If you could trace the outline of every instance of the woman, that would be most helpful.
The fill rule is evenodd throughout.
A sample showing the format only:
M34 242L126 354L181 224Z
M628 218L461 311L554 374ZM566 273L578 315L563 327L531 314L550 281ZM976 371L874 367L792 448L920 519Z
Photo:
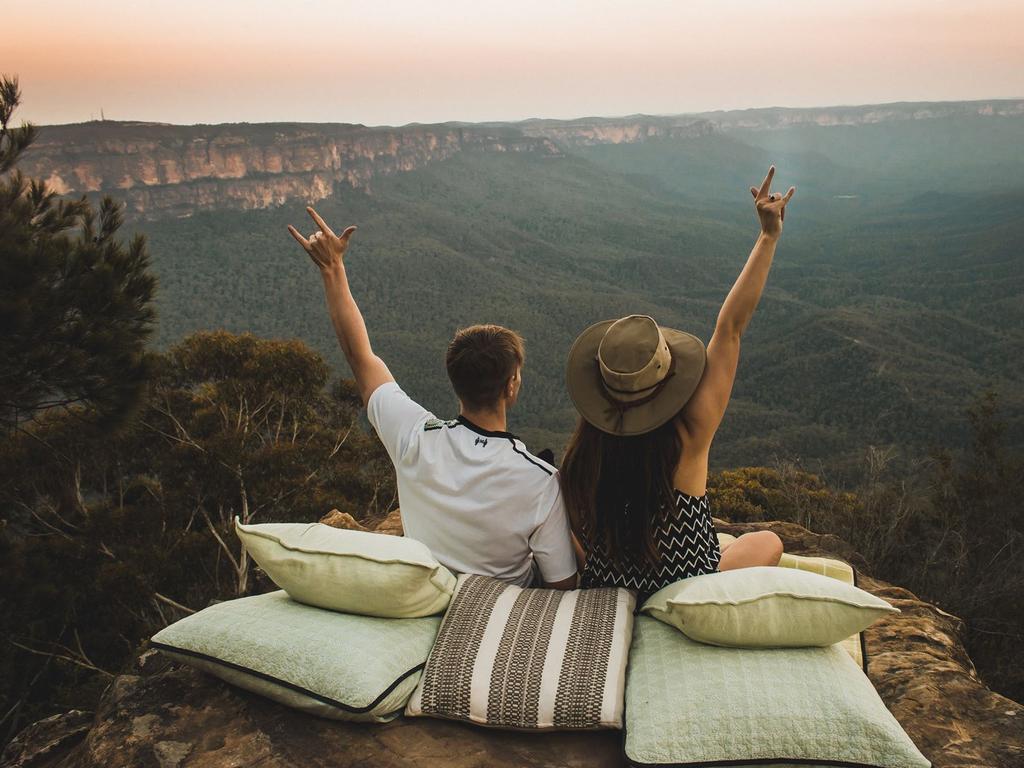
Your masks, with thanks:
M561 483L581 565L581 587L618 586L636 590L640 601L669 583L695 575L757 565L777 565L782 554L782 541L771 531L750 532L720 548L713 523L706 490L710 444L725 413L735 377L742 335L760 298L782 228L785 207L796 191L792 186L784 196L769 191L775 169L772 165L760 188L750 188L762 229L745 266L719 311L715 331L707 347L693 334L657 325L651 317L636 315L594 324L578 337L569 354L566 383L580 417L561 468Z

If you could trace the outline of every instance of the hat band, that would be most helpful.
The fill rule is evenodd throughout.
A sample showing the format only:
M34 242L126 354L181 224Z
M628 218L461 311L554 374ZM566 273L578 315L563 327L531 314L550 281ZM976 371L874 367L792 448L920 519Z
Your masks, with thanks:
M602 382L604 389L610 392L631 395L638 395L649 390L659 387L664 384L670 374L666 374L664 378L649 386L639 389L619 389L609 386L606 382ZM622 401L625 402L640 402L638 401ZM672 369L670 363L670 372Z
M600 392L610 407L605 410L608 416L616 415L616 432L621 431L626 411L653 401L658 395L670 379L674 376L676 359L673 355L666 374L662 379L652 386L636 391L629 391L615 390L607 385L602 381ZM634 400L625 401L614 398L608 390L627 392L631 394L648 390L653 390L644 397Z

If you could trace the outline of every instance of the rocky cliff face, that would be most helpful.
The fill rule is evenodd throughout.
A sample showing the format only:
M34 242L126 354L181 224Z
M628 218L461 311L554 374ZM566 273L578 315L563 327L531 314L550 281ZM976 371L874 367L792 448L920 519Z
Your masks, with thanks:
M540 138L545 138L565 147L605 144L638 143L652 139L691 138L712 134L721 129L714 122L689 116L664 117L637 116L618 119L597 118L568 121L528 121L519 125L525 135Z
M377 128L346 124L266 123L181 126L151 123L107 121L44 127L38 142L27 152L20 168L31 177L45 179L58 194L109 193L126 202L129 211L146 217L187 216L199 210L215 208L259 209L282 205L292 200L312 203L331 195L338 184L371 190L375 177L409 171L465 151L531 152L554 158L575 146L642 142L654 139L698 137L738 129L772 130L807 124L828 126L929 119L959 115L1024 116L1024 99L999 101L922 103L804 109L759 109L672 116L638 116L568 120L532 120L515 123L412 125L396 128Z
M518 131L499 127L440 125L384 129L342 124L238 124L182 126L147 123L105 121L43 128L40 140L27 152L20 168L31 177L45 179L53 190L61 194L82 193L110 193L127 203L129 211L154 216L186 216L197 210L213 208L259 209L280 205L292 199L314 202L332 194L337 183L368 189L375 177L413 170L429 162L443 160L463 151L532 152L555 156L561 151L545 137L529 137Z
M623 766L620 732L525 734L478 728L466 724L423 718L402 718L383 726L319 720L241 691L191 669L171 664L155 651L145 651L111 683L95 714L74 711L45 720L27 728L8 746L0 763L11 768L91 768L209 766L378 766L382 768L442 765L457 768L540 766ZM960 642L961 620L919 599L906 590L860 574L859 585L900 608L902 613L881 619L866 631L870 679L890 710L935 768L1011 768L1024 765L1024 707L985 688ZM842 539L815 534L793 523L730 524L716 519L718 530L735 535L768 527L780 535L790 553L842 557L860 568L864 562ZM342 527L359 526L346 514L334 512L323 521ZM400 517L394 512L377 530L401 533Z

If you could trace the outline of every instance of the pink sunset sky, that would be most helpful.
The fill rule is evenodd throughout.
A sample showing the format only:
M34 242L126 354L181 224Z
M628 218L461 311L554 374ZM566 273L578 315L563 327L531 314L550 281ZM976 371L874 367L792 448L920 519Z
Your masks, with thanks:
M99 117L183 123L298 121L399 125L410 122L513 120L535 117L568 118L589 115L661 114L766 106L803 106L1024 97L1024 2L1004 0L957 2L913 0L746 0L534 2L364 0L360 2L221 0L161 2L52 2L37 0L6 7L1 73L19 76L24 101L16 117L42 124L77 122Z

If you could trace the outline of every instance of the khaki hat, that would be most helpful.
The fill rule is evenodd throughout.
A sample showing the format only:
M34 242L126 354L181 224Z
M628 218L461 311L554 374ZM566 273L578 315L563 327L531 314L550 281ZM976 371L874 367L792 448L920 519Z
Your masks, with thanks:
M607 320L594 324L581 333L570 349L566 372L567 389L580 415L592 425L607 433L626 436L650 432L671 419L680 411L698 386L706 363L706 347L699 338L690 333L660 326L648 315L631 315L617 320Z

